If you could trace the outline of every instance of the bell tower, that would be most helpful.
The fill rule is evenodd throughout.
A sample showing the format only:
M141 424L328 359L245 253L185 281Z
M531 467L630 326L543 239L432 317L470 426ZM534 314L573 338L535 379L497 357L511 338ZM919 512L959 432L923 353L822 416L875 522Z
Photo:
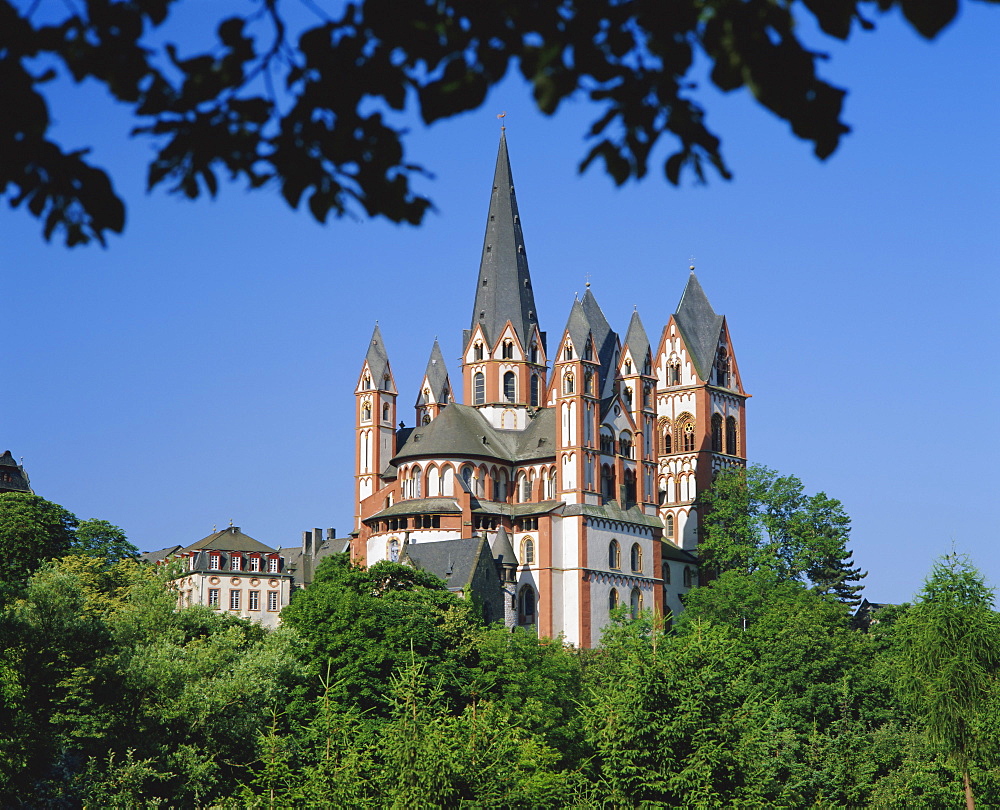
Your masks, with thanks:
M478 408L495 428L523 430L528 424L529 412L545 404L546 373L545 334L539 330L521 223L517 206L505 135L502 130L497 158L471 324L463 335L462 373L465 404Z
M379 490L379 476L387 463L396 454L396 435L395 428L397 391L380 329L377 323L356 385L356 455L355 530L360 529L360 510L362 501Z

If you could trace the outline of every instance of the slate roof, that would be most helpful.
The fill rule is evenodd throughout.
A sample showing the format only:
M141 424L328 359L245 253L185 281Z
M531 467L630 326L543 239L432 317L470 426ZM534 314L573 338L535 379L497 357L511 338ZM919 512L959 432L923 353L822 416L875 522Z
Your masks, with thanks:
M697 566L697 559L693 554L678 547L669 542L664 542L662 547L663 558L686 563Z
M392 390L390 381L388 388L383 387L385 375L390 374L387 352L379 325L376 323L365 359L371 372L373 387L378 390Z
M408 435L393 460L393 465L403 460L436 457L483 457L502 460L511 463L555 456L555 414L553 409L540 409L524 431L505 431L494 428L476 407L450 403L430 424L415 427Z
M485 538L474 537L434 542L405 544L399 561L404 564L408 561L416 567L434 574L444 581L451 591L469 590L481 554L489 548Z
M0 457L0 469L10 477L11 481L4 481L0 480L0 492L14 491L31 493L32 492L27 474L22 467L17 463L12 455L11 451L7 450Z
M450 389L448 371L438 341L435 339L425 373L425 377L429 385L435 402L444 404L450 397ZM422 390L418 396L419 404L423 395Z
M378 519L402 515L407 515L417 513L460 513L461 509L455 499L451 497L433 497L429 498L405 500L400 501L377 513L372 515L364 520Z
M149 563L154 564L166 559L182 550L182 546L177 545L154 551L143 552L139 556L139 560Z
M692 270L676 311L674 317L699 375L703 380L708 380L715 358L724 318L715 313L695 274Z
M582 300L582 307L589 323L594 340L595 350L601 366L600 372L602 384L600 395L605 398L612 396L614 392L615 377L617 373L619 344L618 335L611 328L589 287Z
M213 549L224 551L256 552L263 553L275 553L277 549L268 546L241 532L239 527L232 526L216 532L186 547L181 551L188 552Z
M502 131L498 152L480 268L470 329L464 332L463 349L467 348L472 333L478 324L483 326L488 344L495 344L507 321L511 322L523 346L528 347L528 339L537 323L537 316L524 245L524 240L515 195L505 135Z
M647 515L636 505L623 510L616 501L610 501L601 506L589 504L575 504L567 505L563 515L583 515L658 528L663 528L662 522L658 517Z
M633 362L637 366L636 371L642 372L647 355L651 357L650 341L637 311L634 311L632 315L625 339L624 344L629 349Z
M502 525L496 532L491 547L492 554L494 558L499 558L503 564L518 564L519 562L506 530Z

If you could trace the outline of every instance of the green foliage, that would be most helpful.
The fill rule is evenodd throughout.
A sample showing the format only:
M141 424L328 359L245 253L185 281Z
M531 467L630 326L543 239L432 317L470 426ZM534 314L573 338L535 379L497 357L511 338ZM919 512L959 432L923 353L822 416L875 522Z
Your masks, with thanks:
M71 546L71 553L103 559L108 566L121 560L138 558L139 549L128 541L123 530L107 521L99 519L88 519L80 522L75 534L75 539Z
M800 40L801 20L813 18L825 35L845 41L856 27L875 27L862 10L900 11L922 37L933 37L956 16L957 3L908 0L817 2L682 0L668 6L637 0L598 4L574 0L466 2L443 0L397 3L381 0L345 4L294 38L276 0L248 10L238 4L210 31L188 31L190 42L165 42L160 28L180 0L69 3L63 16L38 17L11 0L0 0L0 76L6 115L0 118L0 194L42 220L45 239L62 230L68 246L99 240L124 228L125 210L107 175L86 160L86 149L65 150L47 137L52 122L43 85L59 74L102 84L116 101L129 105L139 124L132 132L152 137L157 147L148 172L149 188L166 183L171 192L191 199L218 192L219 174L243 179L250 189L276 185L292 208L305 201L316 220L358 213L418 224L431 204L409 186L424 171L404 158L403 129L390 123L392 113L411 109L427 124L477 108L513 68L522 75L539 110L551 115L569 97L587 98L597 114L586 135L593 142L580 164L581 171L599 159L616 185L646 176L656 145L668 138L676 150L663 161L665 178L677 185L684 171L703 181L709 168L729 179L719 138L708 128L692 74L708 64L711 83L726 92L746 87L758 103L788 123L794 135L810 142L819 159L830 155L849 128L840 120L845 91L818 77L816 66L823 55ZM268 77L266 96L255 77Z
M901 694L923 726L930 742L951 759L965 776L968 788L968 773L971 762L996 755L996 738L989 739L983 727L983 715L995 702L998 696L997 670L1000 665L1000 616L993 609L993 592L966 556L952 554L936 561L915 604L897 623L901 644L898 683Z
M45 561L67 553L72 545L78 523L76 517L62 507L29 493L7 492L0 494L0 556L4 561L4 568L0 583L0 603L23 586L34 571Z
M699 549L702 569L713 575L732 570L750 573L766 570L783 579L809 581L818 592L832 594L847 604L859 605L862 586L855 584L867 575L852 564L851 553L847 547L850 531L850 520L840 502L821 493L806 497L802 482L794 476L781 476L766 467L755 465L745 469L737 468L720 472L710 489L701 496L699 503L704 509Z

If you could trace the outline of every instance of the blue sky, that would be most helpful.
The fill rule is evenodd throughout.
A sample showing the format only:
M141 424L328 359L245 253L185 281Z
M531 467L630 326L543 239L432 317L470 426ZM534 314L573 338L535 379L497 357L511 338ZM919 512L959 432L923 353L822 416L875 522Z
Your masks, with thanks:
M499 131L495 114L503 109L540 321L554 341L587 277L611 324L623 334L635 305L654 338L678 303L691 257L713 306L728 318L743 379L750 393L747 440L751 460L803 478L807 488L841 498L854 521L852 545L873 602L910 599L936 556L956 548L971 555L993 584L1000 584L998 526L996 309L1000 106L993 65L1000 11L970 4L935 43L926 43L893 17L846 45L815 39L832 56L822 74L850 91L844 116L854 130L826 164L741 92L724 96L705 87L701 96L736 179L673 189L654 171L646 181L618 189L599 171L576 175L586 126L597 113L582 103L568 104L551 119L538 114L516 78L492 93L482 110L426 129L414 122L407 155L435 174L419 184L437 206L421 228L343 219L320 227L305 212L290 212L277 194L224 187L218 200L193 203L142 191L150 144L128 139L128 114L94 91L57 89L52 109L65 145L90 145L130 205L127 231L107 248L68 249L43 243L36 222L20 212L0 211L0 290L7 345L0 365L6 393L0 406L0 447L22 457L37 492L79 514L117 522L143 550L189 543L232 521L266 544L291 545L311 526L352 529L353 389L374 323L380 321L398 384L403 418L411 424L416 390L435 336L457 380L461 331L469 323Z

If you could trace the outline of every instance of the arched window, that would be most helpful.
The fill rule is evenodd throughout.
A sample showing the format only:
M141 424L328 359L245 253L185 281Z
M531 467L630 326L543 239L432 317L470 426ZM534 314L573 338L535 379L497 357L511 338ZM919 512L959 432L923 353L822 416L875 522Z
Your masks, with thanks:
M502 359L513 359L513 342L510 340L505 340L502 346Z
M370 403L366 402L363 407L362 412L362 420L366 422L371 420L372 416L372 411Z
M690 567L686 566L683 573L683 583L684 587L688 588L692 587L693 578L692 571Z
M588 339L585 346L585 352L584 359L588 361L593 361L593 347L592 340Z
M726 419L726 452L730 455L739 455L739 451L737 433L737 422L735 417L731 416Z
M534 624L536 620L536 602L534 589L529 585L524 585L520 590L518 594L518 625L527 625Z
M516 398L516 377L514 371L507 371L503 377L503 382L504 398L506 402L515 402Z
M613 539L609 542L608 559L609 568L616 570L620 569L621 565L621 554L620 545L617 540Z
M483 347L482 343L478 342L474 345L474 351L473 355L475 361L479 361L483 360Z
M632 374L632 366L631 361L626 360L623 367L623 372L626 377Z
M673 514L668 514L665 518L665 536L670 539L673 539L675 535L675 518Z
M372 387L371 377L369 375L365 375L362 382L362 390L370 390Z
M532 363L538 363L538 347L536 343L531 343L529 350L529 361Z
M695 436L695 428L694 424L689 422L683 427L683 448L685 452L694 451L696 443Z
M711 424L712 428L712 448L713 452L723 452L723 417L717 413L712 416Z
M630 601L631 615L632 619L637 619L639 616L643 608L643 597L641 591L637 587L632 589L631 594Z
M608 603L609 611L612 611L619 607L619 595L617 589L611 588L609 595L609 599Z
M625 403L627 408L631 410L633 406L633 392L631 386L626 386L624 389L624 397Z
M567 372L564 376L564 382L563 386L564 394L572 394L575 390L575 384L573 372Z
M671 584L671 571L669 562L665 561L662 564L662 577L664 584Z
M473 470L471 466L466 465L462 468L461 472L462 478L468 489L471 491L472 485Z
M595 379L594 373L588 369L585 374L585 393L592 395L595 393L594 379Z
M663 454L669 454L673 452L672 447L672 438L669 425L668 425L665 431L662 435L662 450Z
M634 543L631 548L631 552L630 557L632 572L642 572L642 550L640 544Z
M531 537L526 537L522 540L521 549L521 561L522 565L533 565L535 561L535 551L534 542Z
M716 375L716 384L721 387L730 388L730 362L725 347L720 347L718 351L715 365Z
M614 455L614 437L609 428L602 425L600 435L600 443L601 453L607 455Z
M616 500L617 498L615 475L613 468L608 465L602 465L601 472L602 495L606 501Z
M480 405L485 403L485 378L483 372L476 372L473 379L474 397L474 404Z
M619 443L620 454L627 458L631 458L633 446L631 433L627 431L624 431L620 434Z
M397 562L399 558L400 545L397 538L393 537L388 541L388 552L387 556L390 562Z
M571 345L566 345L564 352L564 360L568 361L573 359L573 353Z
M636 476L634 470L626 470L624 474L625 499L627 504L635 504L637 501L637 495Z
M391 422L391 415L390 406L388 403L384 403L382 409L382 418L383 422Z
M536 408L539 404L540 398L540 380L538 375L532 375L530 387L530 405Z
M431 419L430 415L428 413L424 413L422 417L421 424L423 425L427 425L430 423Z
M519 499L521 503L527 503L531 501L532 489L530 478L525 473L521 473L519 480Z
M411 478L412 482L411 487L411 498L422 498L422 471L420 466L414 466L411 472Z
M680 362L674 361L668 365L667 386L675 386L680 385L681 378L680 369Z
M548 485L548 499L555 499L557 492L557 474L554 468L549 472Z

